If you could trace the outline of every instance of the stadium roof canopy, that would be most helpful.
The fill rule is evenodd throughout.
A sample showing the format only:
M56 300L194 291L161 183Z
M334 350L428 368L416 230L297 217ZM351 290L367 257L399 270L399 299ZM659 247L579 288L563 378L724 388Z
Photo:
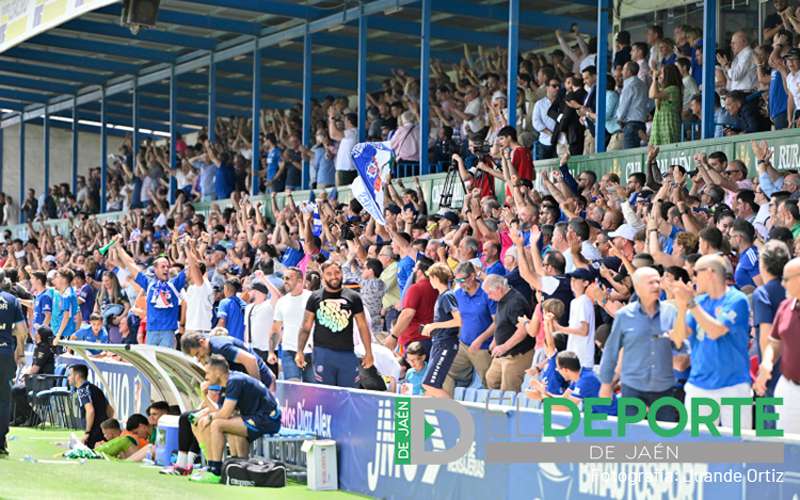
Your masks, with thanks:
M165 132L172 120L185 130L207 125L210 115L251 115L254 108L254 45L258 43L260 107L287 108L303 101L305 82L312 97L358 94L359 44L365 42L366 91L378 89L395 68L419 72L423 21L421 1L407 0L340 1L192 0L162 0L156 29L143 29L136 35L119 23L122 3L114 3L65 21L0 53L0 109L4 109L0 123L4 128L24 121L41 121L45 112L58 123L60 117L72 120L74 105L79 105L81 121L100 123L102 97L106 124L132 125L135 100L137 127ZM507 47L509 40L509 1L425 0L430 3L430 57L454 64L464 58L464 46ZM519 51L554 45L554 29L568 31L575 22L583 32L594 33L597 25L597 0L518 0ZM360 17L365 16L367 30L360 36ZM311 54L308 74L304 72L304 56ZM4 27L0 23L0 45Z

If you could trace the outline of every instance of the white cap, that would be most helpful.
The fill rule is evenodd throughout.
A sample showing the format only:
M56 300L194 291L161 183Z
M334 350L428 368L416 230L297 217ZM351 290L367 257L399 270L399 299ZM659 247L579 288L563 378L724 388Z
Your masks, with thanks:
M499 91L495 91L492 97L493 101L501 99L507 100L507 96L504 92L497 90Z
M618 227L616 231L613 231L608 234L608 237L614 239L612 238L620 237L628 240L633 242L638 231L638 230L629 224L623 224Z

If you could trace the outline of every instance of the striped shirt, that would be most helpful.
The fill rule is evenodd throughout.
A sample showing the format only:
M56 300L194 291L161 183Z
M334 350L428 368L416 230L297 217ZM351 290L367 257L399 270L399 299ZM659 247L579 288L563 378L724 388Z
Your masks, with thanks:
M741 289L746 286L755 286L754 278L760 274L759 267L758 247L752 246L741 254L734 273L734 279L737 288Z

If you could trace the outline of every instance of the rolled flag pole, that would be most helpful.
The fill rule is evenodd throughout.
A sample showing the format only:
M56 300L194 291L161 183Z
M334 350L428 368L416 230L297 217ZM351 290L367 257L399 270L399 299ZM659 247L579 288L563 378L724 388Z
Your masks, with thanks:
M113 238L110 242L98 249L98 251L101 255L105 256L111 247L115 244L117 240Z
M352 194L379 225L385 226L384 209L385 185L395 161L395 153L388 144L380 142L358 143L351 152L351 156L358 172L358 176L351 185Z

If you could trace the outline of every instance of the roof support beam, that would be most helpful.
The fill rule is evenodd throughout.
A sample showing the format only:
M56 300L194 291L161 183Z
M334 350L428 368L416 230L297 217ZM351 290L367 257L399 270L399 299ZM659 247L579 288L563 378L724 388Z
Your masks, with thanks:
M177 55L164 51L121 44L110 43L105 41L99 42L82 39L56 35L46 34L40 34L26 42L28 43L49 46L92 53L100 53L137 60L153 61L163 63L172 63L175 59Z
M357 20L361 14L361 8L357 6L332 15L309 22L308 29L310 33L318 33L339 25ZM220 44L214 56L216 61L222 62L244 54L252 53L253 47L253 38L243 36ZM211 54L197 51L177 58L176 73L181 74L189 73L208 66ZM301 37L305 34L306 27L301 25L265 35L260 38L260 46L268 47ZM383 13L386 9L400 7L413 4L418 0L375 0L363 6L364 15ZM160 81L169 77L170 69L164 65L156 64L142 70L139 75L141 85ZM106 95L112 95L123 92L129 92L133 86L133 76L125 76L110 80L106 86ZM71 108L73 104L72 95L66 95L51 99L50 108L53 113ZM79 105L99 100L99 90L89 87L81 90L78 97ZM25 120L33 118L42 114L41 105L27 106L24 116ZM21 121L20 113L2 119L0 126L4 127L13 126ZM448 51L450 61L460 61L460 55ZM46 38L41 43L47 43L54 40ZM99 48L110 44L95 44ZM262 5L274 5L266 2ZM41 35L30 41L38 39Z
M77 18L60 25L57 28L84 33L91 33L133 41L139 40L171 46L180 46L200 50L213 50L216 46L216 40L212 38L206 38L162 31L155 29L143 29L137 35L133 35L130 30L116 24L85 20Z
M223 31L237 34L255 36L260 34L263 27L260 23L256 22L213 16L194 14L160 8L158 15L158 24L164 23L203 29ZM94 13L111 15L117 18L121 15L121 4L113 4L93 12Z

